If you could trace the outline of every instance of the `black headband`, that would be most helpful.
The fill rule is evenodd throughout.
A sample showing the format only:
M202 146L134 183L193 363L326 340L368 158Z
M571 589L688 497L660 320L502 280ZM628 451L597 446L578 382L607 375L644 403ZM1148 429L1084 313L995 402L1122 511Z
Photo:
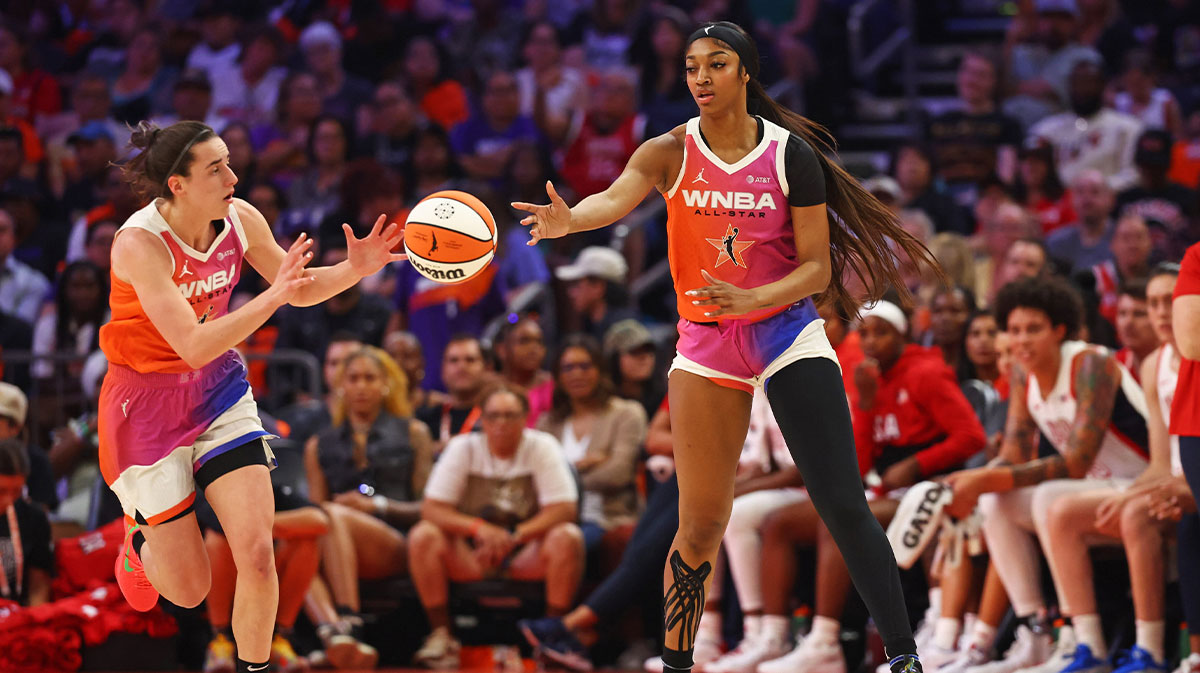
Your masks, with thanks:
M170 178L188 152L204 134L208 133L210 129L206 128L201 131L187 144L169 169L164 180L163 185L170 191L167 184Z
M729 45L737 54L741 62L751 77L757 78L760 66L753 47L746 36L733 28L718 23L707 25L698 29L690 35L687 41L688 46L698 39L707 38L717 39Z

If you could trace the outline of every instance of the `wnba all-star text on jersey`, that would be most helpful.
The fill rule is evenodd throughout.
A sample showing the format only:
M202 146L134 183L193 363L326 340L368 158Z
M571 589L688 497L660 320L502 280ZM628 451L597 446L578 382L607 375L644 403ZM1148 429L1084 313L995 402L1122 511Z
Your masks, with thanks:
M685 205L695 208L694 214L699 215L730 217L766 217L765 210L778 210L773 193L769 192L762 193L702 190L686 190L681 190ZM709 208L727 208L730 210L710 210Z
M235 284L236 267L231 267L227 270L217 270L206 278L177 284L181 294L193 305L231 292Z

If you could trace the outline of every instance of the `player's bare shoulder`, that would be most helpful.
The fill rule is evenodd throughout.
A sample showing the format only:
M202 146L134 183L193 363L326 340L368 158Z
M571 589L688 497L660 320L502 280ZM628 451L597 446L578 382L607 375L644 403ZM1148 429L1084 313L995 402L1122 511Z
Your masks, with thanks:
M125 282L131 282L131 273L147 270L161 269L169 275L172 273L173 260L160 237L153 233L137 227L131 227L119 231L113 243L111 254L112 271L117 278Z
M649 139L639 148L639 152L645 152L649 161L653 164L657 178L656 186L660 192L665 192L674 183L683 161L686 131L686 124L678 126L667 132Z

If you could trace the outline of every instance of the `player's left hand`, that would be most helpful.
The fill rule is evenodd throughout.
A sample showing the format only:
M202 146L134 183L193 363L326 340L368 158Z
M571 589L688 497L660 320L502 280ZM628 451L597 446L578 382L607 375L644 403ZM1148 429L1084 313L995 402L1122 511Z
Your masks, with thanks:
M975 468L956 472L946 476L942 481L953 490L953 499L945 508L944 512L957 519L964 519L974 510L980 495L985 492L984 483L988 477L987 468Z
M705 317L716 317L726 315L741 315L763 307L754 290L740 288L730 283L716 279L705 270L701 269L702 276L710 285L687 291L686 295L694 298L692 303L697 306L711 306L716 308L705 312Z
M369 514L374 514L376 510L375 505L371 498L355 490L352 490L334 495L332 499L334 503L348 507Z
M392 252L403 239L403 231L395 222L383 228L387 218L386 214L381 214L368 234L362 239L356 238L350 225L345 223L342 225L346 238L348 260L355 272L362 277L373 275L389 263L408 259L406 254Z

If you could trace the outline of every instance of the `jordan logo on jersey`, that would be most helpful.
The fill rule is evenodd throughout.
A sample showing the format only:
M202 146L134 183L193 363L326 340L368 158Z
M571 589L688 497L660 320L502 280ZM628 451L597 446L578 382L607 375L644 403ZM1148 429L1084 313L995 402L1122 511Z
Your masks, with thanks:
M183 263L182 269L180 273L181 278L188 275L195 275L188 267L188 260L185 259Z
M719 268L724 262L731 262L742 268L748 268L743 257L743 252L753 245L756 241L740 241L736 239L741 230L730 223L725 234L722 238L706 238L707 242L719 251L715 267Z
M696 176L692 181L692 184L699 183L709 184L707 179L704 176L704 172L706 167L702 167L699 171Z

